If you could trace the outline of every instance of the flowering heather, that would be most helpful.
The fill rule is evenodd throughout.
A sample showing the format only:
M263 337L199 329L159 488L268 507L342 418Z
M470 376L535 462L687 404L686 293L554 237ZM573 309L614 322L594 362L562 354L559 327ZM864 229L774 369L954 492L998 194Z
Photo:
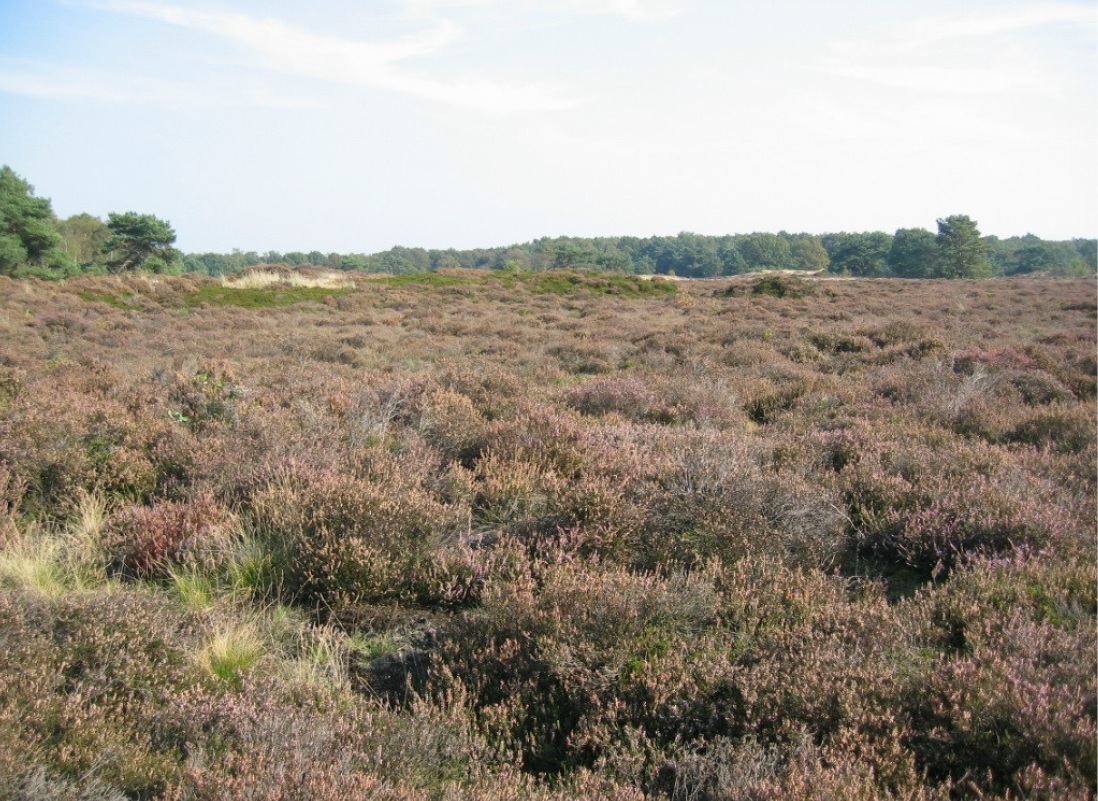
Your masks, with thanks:
M1089 280L1037 278L954 281L801 279L784 293L754 276L660 284L579 274L502 274L459 270L425 278L368 279L354 274L331 286L282 265L239 285L200 278L86 277L55 283L0 280L0 799L628 799L1094 799L1096 788L1096 363L1095 285Z

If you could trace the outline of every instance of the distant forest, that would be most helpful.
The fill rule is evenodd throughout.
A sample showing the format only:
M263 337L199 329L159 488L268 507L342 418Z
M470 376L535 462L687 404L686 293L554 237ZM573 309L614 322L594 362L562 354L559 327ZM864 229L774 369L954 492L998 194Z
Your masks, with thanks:
M171 274L190 272L216 276L233 274L259 264L317 265L334 269L393 274L425 273L450 268L536 271L581 268L630 274L655 274L697 278L724 276L763 270L796 270L862 277L975 278L1037 273L1064 276L1088 276L1098 271L1098 239L1047 241L1031 234L1003 239L980 235L976 221L962 214L937 220L937 232L922 228L899 229L894 232L844 232L823 234L764 232L718 236L689 233L652 237L542 238L523 244L468 250L440 250L398 246L380 253L265 252L183 253L175 249L176 232L166 220L138 212L111 213L106 221L86 213L59 220L53 212L50 199L35 197L33 187L6 165L0 169L0 275L58 278L77 274L140 271Z
M398 247L376 254L246 252L189 254L184 257L186 271L228 275L262 263L313 264L337 269L396 274L428 272L454 267L532 270L583 268L633 274L656 274L698 278L725 276L761 270L786 269L865 277L986 277L1039 273L1067 276L1093 275L1098 264L1096 239L1049 241L1030 235L1002 239L992 236L978 237L986 258L985 266L970 274L950 272L950 263L942 259L939 235L923 228L881 232L812 234L779 232L716 236L682 233L675 236L578 238L574 237L541 238L525 244L465 250Z

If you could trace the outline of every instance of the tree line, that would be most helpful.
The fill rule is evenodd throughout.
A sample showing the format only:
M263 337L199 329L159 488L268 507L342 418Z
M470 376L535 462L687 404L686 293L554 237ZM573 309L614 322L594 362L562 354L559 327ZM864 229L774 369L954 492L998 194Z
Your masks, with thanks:
M791 270L863 277L974 278L1039 273L1068 276L1088 276L1098 271L1098 240L1078 238L1066 241L1047 241L1030 234L1002 239L980 234L976 221L959 213L938 219L936 232L923 228L902 228L891 234L883 232L809 234L758 232L717 237L684 232L674 236L634 237L546 237L523 244L481 249L445 250L397 246L381 253L247 252L184 254L175 248L176 234L170 223L149 213L110 213L106 221L88 213L57 219L47 198L35 197L33 187L6 165L0 169L0 274L62 277L79 273L142 271L174 274L189 272L217 275L234 274L257 264L281 263L390 274L420 273L455 267L531 270L582 268L633 274L655 274L699 278L726 276L762 270Z

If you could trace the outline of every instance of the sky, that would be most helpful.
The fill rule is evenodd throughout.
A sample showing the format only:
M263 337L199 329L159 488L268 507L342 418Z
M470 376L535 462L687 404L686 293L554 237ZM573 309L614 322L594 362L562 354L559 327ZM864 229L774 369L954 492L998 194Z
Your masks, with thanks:
M277 251L373 253L395 246L468 249L521 243L542 237L867 231L936 227L937 218L966 213L985 234L1063 239L1098 236L1098 3L1059 0L312 0L0 0L0 159L51 201L57 216L136 211L171 221L184 252Z

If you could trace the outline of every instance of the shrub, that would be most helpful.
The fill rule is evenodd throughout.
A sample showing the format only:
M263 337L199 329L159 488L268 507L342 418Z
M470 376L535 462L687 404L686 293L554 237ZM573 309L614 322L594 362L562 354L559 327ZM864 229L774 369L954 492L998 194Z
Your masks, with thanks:
M814 289L812 284L799 277L779 275L768 275L759 279L752 284L751 295L766 295L779 298L802 298L813 293Z
M478 580L474 566L455 536L469 523L465 510L447 505L401 472L397 464L397 474L370 480L328 472L287 474L253 497L250 518L256 534L268 543L278 564L284 566L285 589L301 602L319 603L333 607L381 601L400 601L432 605L459 605L469 602L476 592Z
M1093 794L1095 571L1094 283L1069 279L981 282L812 280L812 297L751 295L752 277L680 283L673 298L611 297L629 281L479 272L446 283L380 284L319 302L255 308L183 305L207 278L79 278L76 283L0 280L0 797L257 798L529 799L1092 798Z
M1071 539L1080 535L1079 523L1067 509L1050 506L1048 490L1042 483L1027 476L1000 453L985 446L956 444L935 448L915 443L891 443L863 453L858 463L844 469L843 478L859 546L866 553L892 560L930 576L949 569L957 560L969 554L1008 553L1021 546L1040 549L1066 546Z
M197 432L202 431L212 425L219 424L238 425L241 408L240 399L246 395L244 389L235 382L231 371L225 364L214 367L200 369L189 377L178 375L168 393L169 417Z
M151 506L129 506L116 513L109 522L113 555L113 569L125 576L145 579L152 578L166 578L174 564L189 560L203 560L203 551L214 548L229 524L225 510L210 497L199 497L181 502L164 501Z
M622 686L646 662L690 646L691 640L716 622L717 601L708 577L679 574L666 578L634 575L619 568L587 568L568 560L557 563L534 563L527 579L497 586L486 596L483 612L467 615L442 646L434 681L450 687L455 681L469 690L483 727L506 748L521 751L525 769L538 773L555 773L570 765L591 763L593 738L583 731L597 726L623 701Z
M155 738L151 722L181 688L200 683L200 677L187 658L194 636L192 626L163 600L147 595L120 591L68 594L54 599L0 591L0 640L19 646L5 651L8 659L0 659L0 707L17 712L25 741L38 745L36 760L47 780L63 786L66 779L79 788L116 788L131 797L153 797L166 791L178 777L183 754Z
M1081 453L1092 447L1097 439L1095 420L1095 411L1093 405L1077 405L1056 407L1052 406L1031 414L1014 426L1007 436L1010 441L1042 447L1050 448L1059 453Z
M793 470L768 467L768 451L742 436L726 432L694 432L669 441L653 485L647 488L649 517L638 533L637 549L641 564L652 567L667 563L702 564L714 557L730 563L748 554L764 550L786 561L807 566L829 566L844 546L841 517L827 491L813 486Z
M1091 648L1092 632L1049 626L1007 613L982 621L968 631L969 653L940 663L919 711L930 718L920 737L913 738L912 748L934 777L970 778L983 792L1002 792L1025 784L1027 773L1057 777L1074 787L1093 785L1098 778L1093 744L1097 735L1094 713L1095 678L1092 671L1072 655Z
M599 415L615 412L629 419L641 421L667 422L672 416L672 411L661 406L661 398L635 375L629 375L590 380L570 390L567 399L568 405L584 414Z
M427 441L438 449L443 457L458 461L470 467L486 446L486 422L469 397L450 390L438 389L425 395L419 402L420 410L419 430Z

